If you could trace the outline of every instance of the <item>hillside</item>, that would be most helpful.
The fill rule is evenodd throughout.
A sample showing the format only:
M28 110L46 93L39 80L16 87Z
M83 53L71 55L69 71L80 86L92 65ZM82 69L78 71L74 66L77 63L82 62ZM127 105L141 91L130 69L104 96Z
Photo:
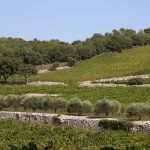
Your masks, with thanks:
M38 74L38 75L31 78L31 80L36 81L58 81L70 83L73 83L81 81L90 80L100 79L105 78L121 76L127 75L131 75L146 74L150 73L150 46L144 46L135 48L125 50L121 53L105 53L88 60L78 62L74 68L67 70L62 70L57 72L53 72L44 74Z

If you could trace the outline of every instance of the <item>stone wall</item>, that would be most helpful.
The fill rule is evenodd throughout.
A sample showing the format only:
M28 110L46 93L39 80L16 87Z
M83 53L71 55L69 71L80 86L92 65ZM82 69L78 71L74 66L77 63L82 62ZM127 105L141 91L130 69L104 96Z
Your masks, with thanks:
M11 119L24 121L28 121L36 123L39 123L52 124L53 117L58 115L54 114L50 114L40 113L36 113L18 112L14 112L0 111L0 119ZM88 118L85 116L72 116L63 115L59 116L60 119L62 124L72 125L78 127L82 128L99 129L98 124L101 119L99 118ZM134 121L133 124L134 125L132 129L133 133L134 132L142 131L148 134L150 134L150 121ZM107 118L107 119L111 120L113 119L109 118L111 119ZM113 120L115 120L114 118Z

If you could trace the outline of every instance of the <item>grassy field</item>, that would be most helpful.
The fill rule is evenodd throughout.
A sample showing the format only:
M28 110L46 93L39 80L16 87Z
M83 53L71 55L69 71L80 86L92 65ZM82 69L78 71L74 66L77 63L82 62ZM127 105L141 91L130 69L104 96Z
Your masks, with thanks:
M146 101L150 102L150 88L148 87L134 87L124 88L120 87L112 88L104 88L100 87L90 88L85 87L69 86L64 87L54 86L39 86L21 85L15 85L11 86L0 86L0 94L2 95L13 94L17 94L36 93L40 93L57 94L61 94L61 97L63 97L67 99L70 99L76 97L81 99L82 100L90 100L92 103L96 101L104 98L117 100L121 102L122 103L127 104L133 102L146 102Z
M26 122L15 121L7 120L0 120L0 149L6 150L10 150L13 146L14 150L16 148L20 149L24 146L28 146L29 142L34 142L38 147L38 149L45 149L45 147L49 145L51 149L60 149L75 150L79 149L94 150L100 150L100 148L105 147L113 147L117 149L118 150L125 150L128 146L128 148L135 147L135 149L143 150L147 150L150 148L150 135L146 135L143 133L129 133L121 131L113 131L109 130L109 131L88 130L67 126L56 126L40 124L34 124Z
M134 48L127 50L125 50L121 53L105 53L101 55L85 61L82 61L78 62L74 68L67 70L62 70L57 72L53 72L44 74L39 74L35 76L31 77L30 81L59 81L69 83L75 83L81 81L89 80L93 80L118 76L131 75L145 74L150 73L150 46L144 46L142 47Z

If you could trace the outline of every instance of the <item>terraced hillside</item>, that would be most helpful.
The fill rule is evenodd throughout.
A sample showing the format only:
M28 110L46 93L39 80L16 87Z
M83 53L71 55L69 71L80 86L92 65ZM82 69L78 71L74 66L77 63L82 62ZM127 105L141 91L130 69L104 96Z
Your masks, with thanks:
M150 46L141 46L143 47L134 48L126 50L125 50L121 53L105 53L101 55L95 57L91 59L84 61L80 61L79 64L78 62L74 68L68 70L64 70L56 72L47 73L43 74L38 74L38 75L31 78L31 81L59 81L69 83L75 83L81 81L89 80L93 80L105 78L121 76L129 75L148 74L150 73Z

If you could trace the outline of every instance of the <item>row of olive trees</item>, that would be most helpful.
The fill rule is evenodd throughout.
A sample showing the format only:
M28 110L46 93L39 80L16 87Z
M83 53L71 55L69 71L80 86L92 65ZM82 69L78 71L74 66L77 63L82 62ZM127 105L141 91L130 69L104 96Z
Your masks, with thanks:
M46 97L27 97L11 95L7 95L9 96L1 96L0 99L0 109L3 110L9 110L10 108L15 110L16 111L24 109L24 111L28 111L31 110L34 112L38 110L50 112L60 113L64 113L67 112L68 114L77 115L88 115L103 116L107 117L109 116L118 115L122 113L121 110L121 105L118 101L114 100L105 100L107 99L100 100L92 104L88 101L81 101L76 98L72 99L69 101L67 101L61 98L53 99ZM127 117L138 117L139 121L143 117L150 117L150 104L146 103L130 103L126 108L124 112L126 113Z

